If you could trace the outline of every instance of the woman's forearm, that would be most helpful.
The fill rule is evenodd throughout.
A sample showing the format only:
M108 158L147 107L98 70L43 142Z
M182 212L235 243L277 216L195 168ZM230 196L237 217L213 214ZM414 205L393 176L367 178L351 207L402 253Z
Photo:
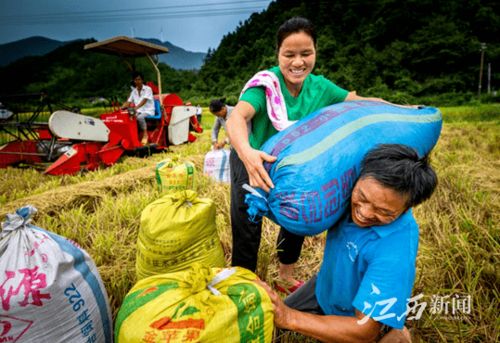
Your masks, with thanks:
M236 151L241 156L244 151L251 148L249 141L249 134L248 129L247 122L252 116L254 111L250 104L240 101L236 106L226 124L227 131L231 144Z

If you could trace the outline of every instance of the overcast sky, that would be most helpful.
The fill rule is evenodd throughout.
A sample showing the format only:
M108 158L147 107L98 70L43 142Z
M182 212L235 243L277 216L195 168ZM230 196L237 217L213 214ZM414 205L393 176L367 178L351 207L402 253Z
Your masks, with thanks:
M0 0L0 44L6 43L33 36L41 36L62 41L84 38L106 39L119 35L133 36L139 38L154 38L170 42L187 50L205 52L210 48L216 48L224 34L234 31L240 22L244 21L254 12L260 12L268 7L271 0L116 0Z

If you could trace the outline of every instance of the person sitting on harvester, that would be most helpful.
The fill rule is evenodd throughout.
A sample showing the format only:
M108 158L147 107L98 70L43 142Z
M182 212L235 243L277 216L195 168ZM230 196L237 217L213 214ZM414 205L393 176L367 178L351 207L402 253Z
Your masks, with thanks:
M128 108L133 103L136 112L136 116L138 125L141 131L140 139L142 144L145 145L148 143L147 126L146 122L145 117L154 115L155 111L153 93L152 89L148 86L144 84L144 79L143 75L139 72L133 72L133 80L135 87L131 92L129 97L127 101L122 105L122 109Z

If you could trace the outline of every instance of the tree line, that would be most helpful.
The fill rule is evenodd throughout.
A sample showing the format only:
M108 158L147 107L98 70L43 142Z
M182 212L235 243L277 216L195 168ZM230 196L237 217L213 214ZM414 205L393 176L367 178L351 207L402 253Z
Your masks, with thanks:
M392 101L403 103L459 104L477 99L481 53L483 53L483 76L482 93L486 93L488 64L491 71L490 88L493 92L482 100L498 101L500 96L493 95L500 85L500 2L492 0L413 0L405 1L383 0L276 0L264 11L253 14L233 31L225 35L216 49L210 49L201 70L186 71L176 70L160 63L164 92L177 92L185 99L204 104L212 97L224 96L234 103L246 81L256 72L276 65L275 32L283 21L295 15L303 16L313 21L318 35L318 57L314 73L323 75L342 87L367 96L380 96ZM77 101L86 97L101 96L122 100L129 94L130 75L118 57L83 51L83 45L90 42L81 40L65 45L44 56L24 58L0 69L0 76L4 81L0 86L0 95L12 93L31 93L43 90L66 101ZM145 59L137 59L134 67L144 72L147 79L154 79L154 74Z

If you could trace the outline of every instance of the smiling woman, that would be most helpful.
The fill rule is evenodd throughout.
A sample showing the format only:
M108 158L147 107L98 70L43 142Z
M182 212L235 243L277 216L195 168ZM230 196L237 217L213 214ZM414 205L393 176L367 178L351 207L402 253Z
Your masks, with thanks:
M286 39L281 41L280 47L278 53L278 57L279 67L282 73L287 88L292 96L297 97L300 92L305 79L312 71L315 65L316 57L315 38L305 32L298 32L298 33L290 36Z
M261 223L255 224L249 220L244 199L246 191L241 187L245 184L260 188L267 192L274 186L263 165L264 162L274 162L277 158L262 151L261 147L270 138L296 121L319 109L333 104L351 100L384 100L364 98L339 87L325 77L312 74L316 59L316 34L312 24L307 18L295 17L284 22L278 30L276 44L278 66L257 74L248 82L227 124L228 132L234 151L231 155L231 221L233 237L233 247L232 264L255 270L257 263L257 253L260 245ZM293 277L294 265L299 257L304 237L290 233L282 227L278 239L278 254L280 262L279 275L280 281L289 286L276 288L290 292L302 283ZM246 126L250 121L252 129L250 133Z

